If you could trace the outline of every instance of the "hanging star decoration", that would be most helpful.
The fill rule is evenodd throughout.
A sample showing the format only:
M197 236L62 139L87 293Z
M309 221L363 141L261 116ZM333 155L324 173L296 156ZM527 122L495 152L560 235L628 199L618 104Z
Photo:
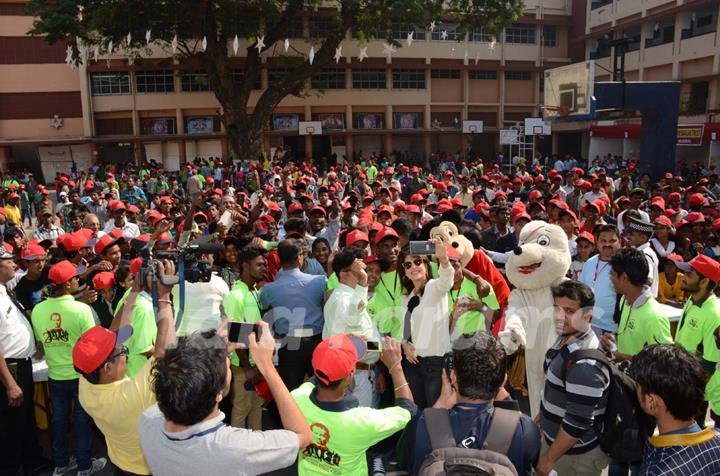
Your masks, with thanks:
M455 53L455 48L454 45L451 49L450 56L453 57L454 57Z
M429 30L431 33L435 30L436 26L436 22L434 20L430 22L429 29Z
M411 46L414 39L414 31L412 31L408 33L406 40L407 47L409 47Z
M359 62L361 62L366 58L368 58L368 52L367 54L368 47L366 46L361 48L360 47L360 52L358 58Z
M237 55L239 47L239 40L237 35L235 35L233 41L233 45L232 43L234 54Z
M312 65L314 60L315 54L314 46L311 46L308 56L309 63Z
M131 32L128 32L126 39L127 44L129 47L132 41L132 36Z
M448 37L448 34L447 30L442 30L441 35L441 40L446 41Z
M493 37L491 37L491 40L488 46L488 47L490 51L494 51L494 50L496 46L496 39L493 35Z
M477 65L479 61L480 57L479 58L479 53L476 53L474 63L475 61L475 65Z
M146 31L145 36L146 44L150 45L149 44L150 42L152 37L151 34L151 30L149 29L147 30Z
M204 36L201 43L201 47L203 52L205 52L207 48L207 40L206 36Z
M107 51L108 55L111 55L113 50L113 42L114 41L110 40L107 47Z
M290 43L290 42L288 38L287 37L284 41L284 52L287 53L289 49Z
M467 50L465 50L464 53L464 60L467 61L469 56L469 54Z
M260 54L265 46L264 40L265 38L264 34L263 36L258 37L255 47L258 51L258 54Z
M81 64L87 64L88 57L89 51L88 47L84 45L83 44L80 48L80 52Z
M93 48L93 59L96 63L98 61L99 55L100 46L96 44Z
M68 65L72 66L73 64L73 50L71 46L67 44L66 52L65 63Z
M392 54L396 52L396 49L390 44L385 42L384 47L382 52L389 60L392 56Z
M340 46L336 48L334 58L337 64L338 63L342 57L342 46Z
M172 40L171 45L173 54L177 53L178 43L178 39L177 34L175 34Z

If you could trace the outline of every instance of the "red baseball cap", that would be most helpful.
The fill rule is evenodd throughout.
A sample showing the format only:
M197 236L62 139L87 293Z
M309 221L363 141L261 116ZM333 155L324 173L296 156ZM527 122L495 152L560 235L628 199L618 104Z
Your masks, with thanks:
M65 283L82 272L83 270L74 266L69 260L63 260L50 267L48 274L48 278L56 285L59 285Z
M75 344L72 350L72 359L74 367L85 374L89 374L95 371L103 365L112 354L117 347L129 339L133 335L133 330L131 326L127 325L114 332L100 326L96 326L83 333Z
M63 249L68 252L72 252L76 251L85 246L88 240L86 236L78 231L64 235L65 237L62 243Z
M114 200L110 201L109 206L109 207L112 212L114 212L120 210L126 210L126 206L125 205L122 201L118 200Z
M106 234L97 241L94 247L95 252L97 255L101 255L105 249L115 244L120 244L121 240L124 241L123 237L118 238L110 234Z
M127 212L136 214L140 212L139 208L137 206L133 205L129 205L127 208Z
M672 229L673 226L672 221L665 215L661 215L652 222L657 225L662 225Z
M406 205L404 208L405 211L408 212L421 215L422 213L420 209L417 205L412 204L410 205Z
M304 210L303 206L299 203L297 202L292 202L287 209L288 213L293 213Z
M131 275L136 276L140 269L141 269L143 260L141 257L139 257L132 260L131 259L130 267L130 271Z
M692 212L687 215L686 220L687 221L691 223L703 223L705 220L705 216L700 212Z
M315 348L312 358L312 363L315 375L319 381L327 385L347 377L355 368L358 359L362 358L366 352L365 344L359 339L354 339L344 334L338 334L324 340Z
M321 213L325 216L327 216L327 213L325 209L321 206L315 206L310 210L309 215L311 215L314 213Z
M420 194L418 193L411 195L410 199L410 203L414 204L422 202L427 200Z
M362 231L358 229L355 229L347 234L346 239L346 247L349 247L355 243L359 241L364 241L369 243L369 239L367 234Z
M34 260L46 257L46 250L35 241L31 241L23 248L21 254L21 258L25 260Z
M375 243L378 244L383 240L387 238L393 238L399 240L399 236L393 228L386 226L379 230L375 238Z
M702 194L698 193L693 193L695 194L690 195L688 199L688 204L691 206L700 206L704 204L706 200L704 196Z
M583 239L589 242L594 245L595 244L595 240L594 236L590 233L586 231L580 232L576 239L576 242L582 239Z
M705 255L699 255L687 263L675 261L676 266L683 271L687 272L694 271L714 282L720 281L720 264L716 260Z
M105 271L107 272L101 272L95 275L92 280L94 289L98 291L106 289L114 285L115 283L115 278L113 272Z

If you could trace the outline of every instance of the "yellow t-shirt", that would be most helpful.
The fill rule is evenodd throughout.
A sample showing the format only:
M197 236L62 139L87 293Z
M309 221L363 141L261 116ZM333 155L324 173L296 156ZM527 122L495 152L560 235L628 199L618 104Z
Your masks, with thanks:
M17 225L21 225L21 212L20 208L12 205L5 205L5 212L6 218L12 221Z
M684 302L684 293L682 289L683 273L678 273L673 284L669 283L664 272L660 272L659 275L659 289L658 302L663 303L663 304L670 300L680 302Z
M93 419L105 437L110 460L124 471L144 475L152 474L141 449L138 427L139 419L144 410L156 403L155 395L152 390L151 379L151 370L154 359L150 359L132 379L128 378L108 384L96 385L89 383L83 376L79 383L79 400L82 406Z

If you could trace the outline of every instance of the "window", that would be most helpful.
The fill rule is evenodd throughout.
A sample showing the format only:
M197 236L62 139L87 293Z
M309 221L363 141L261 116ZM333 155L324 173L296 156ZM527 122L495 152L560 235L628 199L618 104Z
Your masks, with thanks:
M519 80L528 81L532 80L532 76L531 72L525 71L505 71L505 80Z
M283 69L268 69L268 84L271 85L278 84L283 82L288 78L289 69L281 68Z
M543 33L543 46L548 47L557 47L557 27L553 25L544 25L542 35Z
M432 40L439 41L459 41L463 40L464 36L456 24L448 24L443 23L436 25L435 29L432 33ZM447 32L447 36L445 40L443 40L443 32Z
M414 32L413 40L426 40L426 34L425 30L421 28L417 28L412 25L406 25L394 24L392 32L392 38L396 40L406 40L409 33Z
M514 24L505 30L505 39L507 43L516 44L536 44L536 30L535 25L529 24Z
M469 70L468 72L470 80L497 80L497 72L490 70Z
M460 79L460 70L444 69L431 69L431 79Z
M236 69L232 71L233 81L237 86L243 83L244 77L244 71ZM262 88L261 79L259 75L253 85L253 90L261 90Z
M469 36L469 41L474 42L491 42L493 37L482 28L480 28L472 31Z
M333 26L332 18L329 16L314 16L309 18L309 30L310 38L317 39L323 39L327 37Z
M312 88L320 90L333 89L346 89L345 69L324 69L313 76L311 80Z
M393 89L426 89L425 75L425 71L420 69L402 69L398 70L393 70Z
M181 78L181 90L186 92L207 91L209 90L208 74L201 71L190 71L188 72L183 72Z
M304 29L304 16L294 16L289 20L289 24L287 28L286 33L288 38L305 38Z
M706 111L709 88L709 81L701 81L692 83L691 82L689 90L682 88L685 90L681 93L680 104L680 114L704 114Z
M387 89L386 80L386 70L382 69L359 69L357 70L353 70L352 77L353 75L353 89Z
M137 93L170 93L175 91L174 84L174 75L172 70L159 70L157 71L142 71L136 73L136 89Z
M591 10L597 9L601 7L612 3L612 0L594 0L592 1L591 2Z
M623 32L623 37L627 38L630 41L627 45L627 52L636 51L640 49L641 35L640 28L635 28L637 29L627 30Z
M128 73L91 73L91 91L93 96L112 95L126 95L130 94L130 90L129 77Z

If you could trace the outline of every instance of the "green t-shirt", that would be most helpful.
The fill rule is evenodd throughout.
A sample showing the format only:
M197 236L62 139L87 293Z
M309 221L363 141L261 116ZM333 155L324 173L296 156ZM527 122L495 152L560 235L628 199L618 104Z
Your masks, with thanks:
M313 441L309 446L299 451L298 462L298 475L325 475L366 476L368 472L366 450L376 443L405 428L411 417L410 411L398 406L382 409L375 409L367 407L357 407L342 411L331 411L322 409L315 404L310 396L314 393L315 385L311 382L306 382L291 393L301 411L305 417L313 434Z
M72 349L79 337L86 331L95 326L92 309L86 304L75 300L71 294L55 298L50 298L37 304L33 309L31 319L36 340L42 343L48 367L48 377L54 380L70 380L77 379L79 375L74 369L72 361Z
M129 350L127 376L131 379L149 359L144 354L151 350L154 346L157 334L157 327L152 302L151 296L144 291L138 294L133 312L131 324L133 329L133 336L125 342Z
M368 184L373 184L375 181L378 172L377 168L373 165L372 165L366 169L366 173L367 179Z
M720 413L720 372L717 368L706 385L705 394L705 400L709 402L711 410L716 413Z
M116 306L114 310L114 315L117 315L119 311L129 296L132 291L132 288L131 288L126 289L126 290Z
M702 359L712 362L720 362L720 353L715 340L714 332L720 325L720 301L712 294L699 306L693 304L692 297L688 299L684 307L682 316L676 331L675 342L695 356L699 348L702 344Z
M261 316L259 304L259 297L256 290L250 291L246 283L240 280L237 280L232 290L224 300L223 305L225 315L237 322L255 322L260 320ZM231 364L237 367L240 366L239 358L236 352L232 352L231 357ZM250 363L254 365L251 356Z
M375 287L372 299L375 312L374 320L378 326L379 332L384 335L387 334L396 339L402 339L404 317L401 313L401 307L403 294L403 290L399 276L396 271L381 273L379 282Z
M335 289L339 284L339 280L335 272L334 272L328 277L327 284L327 291L330 291Z
M500 307L493 289L490 285L490 293L485 297L481 299L477 292L477 285L468 279L463 279L460 289L450 291L448 296L449 312L453 312L457 300L465 296L475 300L480 300L490 309L496 310ZM457 321L453 332L452 341L464 334L470 334L486 330L485 315L479 311L467 311L460 316Z
M617 339L618 352L631 356L637 355L646 345L657 344L672 344L669 322L654 297L650 297L645 303L634 309L622 298L620 303L621 317L618 328Z

